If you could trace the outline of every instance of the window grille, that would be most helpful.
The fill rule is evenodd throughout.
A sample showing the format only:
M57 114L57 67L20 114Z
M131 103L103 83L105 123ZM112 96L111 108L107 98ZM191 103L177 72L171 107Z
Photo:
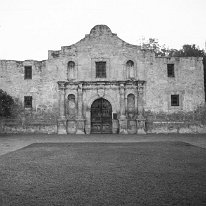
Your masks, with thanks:
M171 106L179 106L179 95L171 95Z
M32 96L24 96L24 107L27 108L32 108Z
M113 119L116 120L117 120L117 113L113 113Z
M175 77L174 68L174 64L167 64L167 69L168 77Z
M106 62L102 62L104 61L100 62L96 62L96 78L106 78Z
M32 67L30 66L25 66L24 69L24 79L32 79Z

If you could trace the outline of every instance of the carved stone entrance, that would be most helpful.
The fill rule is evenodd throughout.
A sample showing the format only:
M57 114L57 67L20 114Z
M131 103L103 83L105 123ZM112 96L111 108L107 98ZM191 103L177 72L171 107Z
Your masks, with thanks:
M91 107L91 133L112 133L112 107L109 101L108 101L105 99L101 98L94 101Z

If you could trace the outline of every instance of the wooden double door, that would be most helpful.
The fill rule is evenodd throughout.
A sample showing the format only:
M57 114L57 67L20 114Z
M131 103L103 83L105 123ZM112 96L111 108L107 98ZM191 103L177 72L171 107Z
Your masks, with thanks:
M101 98L94 101L91 107L91 133L112 133L112 107L110 103L110 102L103 98Z

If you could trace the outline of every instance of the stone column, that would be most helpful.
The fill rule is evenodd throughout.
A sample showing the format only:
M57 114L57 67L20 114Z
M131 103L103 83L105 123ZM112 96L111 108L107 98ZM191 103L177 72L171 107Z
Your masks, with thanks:
M121 83L120 86L120 117L119 121L120 129L120 134L127 134L127 120L125 114L125 87L123 83Z
M140 134L146 134L145 129L145 120L143 112L144 112L143 99L144 83L145 82L138 82L138 109L137 124L137 133Z
M60 81L58 82L59 96L59 116L57 128L58 134L67 134L66 129L66 125L65 108L65 83L64 81Z
M121 117L123 117L124 119L125 115L125 98L124 97L125 93L124 89L124 85L122 82L120 85L120 113Z
M77 134L85 134L84 129L85 131L85 119L83 117L83 95L82 86L81 82L78 86L77 92L77 96L78 100L77 98L78 103L77 101L78 107L77 122Z

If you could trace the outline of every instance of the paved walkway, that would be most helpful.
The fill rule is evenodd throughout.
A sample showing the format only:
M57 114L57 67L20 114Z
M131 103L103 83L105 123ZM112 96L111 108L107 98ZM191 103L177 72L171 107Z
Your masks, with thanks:
M24 135L16 134L0 134L0 156L7 153L24 147L33 143L56 142L54 143L61 142L59 143L66 142L106 142L110 143L121 142L142 142L165 141L180 141L192 144L192 145L200 147L206 149L206 134L158 134L136 135L116 135L112 134L98 135L58 135L30 134L22 134Z

